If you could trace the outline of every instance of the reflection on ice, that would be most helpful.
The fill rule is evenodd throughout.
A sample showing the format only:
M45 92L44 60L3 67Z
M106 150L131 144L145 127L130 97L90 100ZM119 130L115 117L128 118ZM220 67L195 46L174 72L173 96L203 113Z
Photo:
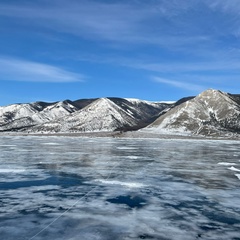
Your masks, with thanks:
M27 171L24 169L0 169L0 173L21 173Z
M239 186L240 174L236 174L240 168L239 158L240 154L239 142L225 141L134 139L122 139L100 138L95 139L63 137L17 137L0 137L0 233L1 239L8 240L18 239L23 240L46 240L111 239L142 239L187 240L198 239L211 240L224 239L235 240L239 239L240 217L239 203L240 195Z

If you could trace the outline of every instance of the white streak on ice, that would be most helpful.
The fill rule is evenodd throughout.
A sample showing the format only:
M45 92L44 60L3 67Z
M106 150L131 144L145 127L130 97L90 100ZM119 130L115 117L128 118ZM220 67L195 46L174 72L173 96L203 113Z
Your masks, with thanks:
M133 182L123 182L115 180L95 180L105 184L118 185L124 186L130 188L140 188L145 187L147 186L141 183Z
M16 147L16 145L12 145L4 144L5 145L0 145L0 147Z
M232 166L233 167L227 168L230 170L240 172L240 169L238 169Z
M240 174L235 174L235 175L240 181Z
M42 145L61 145L61 144L50 142L48 143L42 143Z
M132 147L117 147L117 149L124 150L133 150L138 148Z
M222 162L217 163L220 165L229 166L235 165L237 164L233 163Z
M127 158L132 159L138 159L140 157L136 156L127 156Z

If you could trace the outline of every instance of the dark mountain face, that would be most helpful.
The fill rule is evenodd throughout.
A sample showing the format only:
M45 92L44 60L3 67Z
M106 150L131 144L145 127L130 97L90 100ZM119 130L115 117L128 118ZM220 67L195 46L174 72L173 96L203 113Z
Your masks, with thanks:
M234 101L239 105L240 105L240 94L228 94L230 98Z
M80 99L72 102L70 103L74 106L79 110L85 107L93 102L97 100L97 98L93 98L95 99Z
M193 99L194 97L195 99L195 96L191 96L189 97L185 97L178 100L173 106L174 107L175 107L183 103Z
M135 126L126 128L121 130L136 130L146 126L153 122L159 115L163 110L168 108L172 105L170 104L159 102L151 103L147 101L135 100L128 99L114 98L109 98L109 99L126 112L131 113L132 117L137 120L137 124Z

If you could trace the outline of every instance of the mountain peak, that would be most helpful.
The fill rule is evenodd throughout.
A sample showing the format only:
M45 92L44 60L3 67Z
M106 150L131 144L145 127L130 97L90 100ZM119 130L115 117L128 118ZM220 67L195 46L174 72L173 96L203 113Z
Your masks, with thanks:
M209 89L199 94L197 97L184 102L168 111L167 113L161 116L147 128L153 131L163 132L164 131L184 133L200 134L207 135L219 135L231 132L240 132L240 106L233 100L229 94L213 89Z
M205 96L206 98L206 96L213 97L220 96L228 94L219 90L213 89L208 89L204 91L197 96L198 98L198 96L201 97Z

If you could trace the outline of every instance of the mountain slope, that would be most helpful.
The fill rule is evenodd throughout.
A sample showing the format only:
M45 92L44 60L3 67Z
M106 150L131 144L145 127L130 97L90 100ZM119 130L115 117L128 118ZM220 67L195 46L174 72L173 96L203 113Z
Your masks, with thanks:
M52 103L38 102L26 104L16 104L4 107L0 107L0 131L54 132L85 132L126 130L132 130L141 128L146 126L158 117L160 112L170 106L169 104L155 102L155 103L139 100L131 100L120 98L101 98L99 99L82 99L74 101L67 100L59 102Z
M90 104L66 117L34 127L33 130L34 132L38 131L45 132L91 132L106 131L127 130L136 128L139 129L143 124L147 125L147 123L154 115L167 106L167 104L156 104L155 107L151 105L152 103L143 102L144 108L150 108L146 112L142 109L129 101L125 99L119 98L100 98L90 103Z
M233 95L210 89L200 94L196 97L176 106L161 116L144 130L165 133L167 132L172 133L180 133L182 134L187 133L203 135L214 135L212 136L226 135L229 133L240 133L240 108L239 99L240 99L238 95Z
M4 107L0 107L0 131L14 131L35 126L36 125L51 121L56 119L67 115L78 110L69 100L65 100L67 101L63 101L55 103L50 103L38 102L26 104L15 104Z

